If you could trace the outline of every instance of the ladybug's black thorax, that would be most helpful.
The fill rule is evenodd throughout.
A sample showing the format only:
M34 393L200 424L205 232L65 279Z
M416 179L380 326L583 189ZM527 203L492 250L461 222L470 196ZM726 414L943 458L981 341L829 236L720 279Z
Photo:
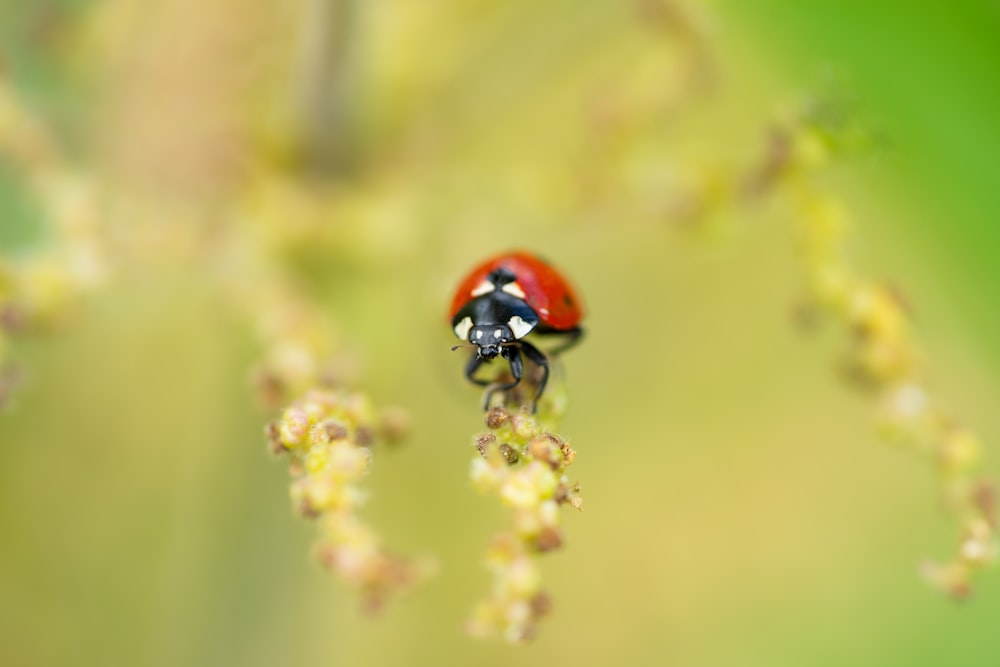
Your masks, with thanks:
M475 298L470 301L458 311L453 319L453 325L457 324L466 317L470 317L474 326L499 325L508 325L512 318L516 317L533 326L539 322L538 314L523 300L498 290Z
M491 358L500 353L503 346L514 343L529 333L539 322L538 314L523 300L503 291L497 289L472 299L455 314L452 324L458 337L478 346L480 357Z

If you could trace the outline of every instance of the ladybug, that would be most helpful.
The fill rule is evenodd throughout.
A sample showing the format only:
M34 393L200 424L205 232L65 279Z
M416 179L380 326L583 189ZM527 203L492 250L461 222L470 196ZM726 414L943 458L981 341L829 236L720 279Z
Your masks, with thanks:
M532 402L532 413L544 390L549 376L549 358L568 349L578 342L583 333L580 323L583 313L579 298L565 278L545 260L528 252L516 251L498 255L479 264L463 279L453 297L450 312L451 325L457 337L476 349L465 368L465 377L479 386L490 386L491 382L476 378L475 373L483 363L500 357L508 361L513 381L492 386L484 397L484 410L488 407L493 392L510 390L519 384L523 373L522 354L543 371ZM547 354L524 338L529 334L540 336L559 336L565 339Z

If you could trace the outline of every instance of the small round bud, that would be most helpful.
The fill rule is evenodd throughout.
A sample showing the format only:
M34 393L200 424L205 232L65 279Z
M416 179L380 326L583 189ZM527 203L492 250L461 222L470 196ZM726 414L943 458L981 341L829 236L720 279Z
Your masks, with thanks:
M516 449L507 443L504 443L499 446L498 450L501 455L508 465L512 465L517 463L520 457Z
M514 435L522 441L526 441L536 436L539 432L539 428L535 420L528 415L519 412L510 415L510 425Z
M27 328L28 321L26 312L15 303L9 302L7 303L0 303L0 333L4 332L17 333Z
M563 542L560 532L555 528L549 528L543 529L536 539L535 545L538 550L544 552L551 551L560 548Z
M533 615L539 617L550 613L552 606L552 601L550 596L543 591L535 595L530 602Z
M282 443L280 425L276 422L270 422L265 428L265 435L268 441L268 447L272 454L281 454L288 451L287 447Z
M367 471L371 458L370 451L343 441L331 445L329 449L329 465L330 473L334 478L345 481L350 481L358 479Z
M541 574L537 566L532 559L523 556L511 562L503 582L504 587L511 595L523 598L532 597L539 592L541 581Z
M975 485L975 487L972 492L972 503L982 516L989 526L995 530L998 528L998 523L997 493L995 484L989 481L981 481Z
M294 407L288 409L285 414L280 427L280 432L281 442L287 447L291 448L300 445L307 434L309 426L309 417L305 410Z
M557 526L559 522L559 504L553 498L542 502L539 506L538 511L538 517L541 523L546 526L551 527Z
M506 470L501 468L499 469L484 458L477 458L472 461L470 476L473 484L481 493L489 493L495 491L502 483L506 476Z
M543 436L532 440L527 447L527 452L533 459L547 463L554 469L558 468L562 462L562 458L558 449L552 440Z
M982 565L991 562L996 556L997 547L996 542L996 537L992 528L985 520L978 519L970 522L966 528L966 536L961 545L961 557L966 561L972 564Z
M530 476L519 471L506 479L501 488L500 495L503 502L509 506L517 508L532 508L539 502L539 492Z
M518 509L514 511L511 524L514 531L518 537L527 541L532 540L537 537L544 527L538 513L532 509Z
M975 467L980 462L982 447L980 441L973 433L963 429L957 429L947 434L939 446L938 453L938 460L945 473L956 474L965 472Z
M366 395L362 393L356 393L348 396L345 403L345 408L349 416L357 423L369 423L374 422L375 412L370 401Z
M304 463L306 469L309 473L314 474L319 473L326 466L328 459L326 451L320 448L313 448L306 456Z
M328 419L323 422L323 427L327 435L328 441L336 441L346 439L349 433L349 432L346 426L339 421L332 419Z
M498 429L510 420L511 415L505 408L497 406L492 408L486 413L485 418L486 426L492 430Z
M329 444L330 439L328 434L322 423L316 423L311 426L309 430L308 441L309 445L314 447Z
M576 451L564 444L561 452L563 456L566 466L571 465L575 459Z
M382 410L380 418L380 434L388 443L396 443L404 439L411 429L411 418L409 412L402 408L398 407L389 407Z
M360 425L356 428L354 439L358 446L365 447L369 447L375 443L375 431L370 426L364 425Z

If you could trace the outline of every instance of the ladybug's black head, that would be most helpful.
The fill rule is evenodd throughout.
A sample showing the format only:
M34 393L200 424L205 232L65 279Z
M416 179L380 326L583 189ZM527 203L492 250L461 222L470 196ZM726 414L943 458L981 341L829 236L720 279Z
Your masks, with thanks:
M501 354L502 345L516 341L514 334L508 326L499 324L474 326L469 330L468 341L477 347L478 357L488 360L492 360Z

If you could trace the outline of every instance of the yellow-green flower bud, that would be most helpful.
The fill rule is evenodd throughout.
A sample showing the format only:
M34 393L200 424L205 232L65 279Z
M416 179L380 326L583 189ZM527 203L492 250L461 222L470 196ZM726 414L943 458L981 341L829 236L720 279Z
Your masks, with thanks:
M308 431L309 425L309 416L304 409L293 407L286 410L280 426L280 435L281 441L286 447L291 448L296 447L302 443Z
M981 458L982 446L978 437L969 431L962 429L957 429L948 433L940 444L938 452L938 457L942 470L947 474L952 475L964 473L976 467L979 463Z

